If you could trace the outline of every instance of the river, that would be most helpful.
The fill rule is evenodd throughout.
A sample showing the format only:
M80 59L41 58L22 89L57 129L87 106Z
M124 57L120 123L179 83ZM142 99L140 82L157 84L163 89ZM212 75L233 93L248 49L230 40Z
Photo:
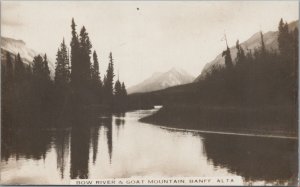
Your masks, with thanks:
M1 175L1 184L70 184L70 179L81 178L97 179L106 178L151 177L179 177L241 176L245 184L281 184L285 185L294 183L297 177L297 144L298 140L278 138L259 137L224 134L205 133L163 128L162 127L140 122L137 120L158 110L157 108L152 110L140 110L117 115L105 116L99 116L94 125L86 125L87 121L83 121L81 127L19 130L10 135L4 135L2 144Z

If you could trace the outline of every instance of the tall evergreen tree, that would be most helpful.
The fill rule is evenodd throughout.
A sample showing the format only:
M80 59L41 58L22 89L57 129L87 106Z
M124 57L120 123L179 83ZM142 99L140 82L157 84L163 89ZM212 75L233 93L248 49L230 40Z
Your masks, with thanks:
M92 80L97 83L101 84L101 80L99 70L99 66L98 57L96 51L94 51L93 54L93 59L92 74Z
M45 79L45 81L50 81L51 77L50 79L50 69L49 69L47 56L45 53L43 61L43 72Z
M113 80L115 75L114 74L114 64L112 54L110 51L109 57L109 61L108 68L106 72L105 83L104 87L105 91L105 96L108 103L109 104L111 105L112 104L113 94L114 93L113 90L113 84L114 80Z
M90 59L91 51L92 46L87 32L86 31L85 27L83 26L80 32L80 36L79 40L80 44L80 62L81 76L82 80L86 85L90 79L91 81L91 63Z
M58 86L65 86L69 83L70 79L70 74L69 61L68 57L67 48L65 44L65 43L64 39L61 44L60 49L58 49L56 61L55 78L55 84Z
M243 49L239 43L239 40L237 40L236 44L237 54L236 61L236 65L239 65L245 62L246 57L245 53Z
M264 40L263 34L264 33L260 32L261 40L261 54L264 58L266 55L266 50Z
M72 37L70 45L71 47L71 82L73 86L74 87L78 87L79 82L80 78L80 70L81 72L79 65L79 41L78 36L76 30L76 25L74 19L72 19L71 30L72 28L71 34L72 32Z

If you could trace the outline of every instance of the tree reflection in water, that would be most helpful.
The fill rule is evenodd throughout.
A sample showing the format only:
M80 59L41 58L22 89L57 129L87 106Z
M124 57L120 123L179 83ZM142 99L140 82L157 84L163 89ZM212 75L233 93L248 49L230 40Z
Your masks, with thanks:
M164 130L148 124L140 124L133 120L133 117L139 118L136 113L126 114L107 114L101 117L88 114L81 113L74 117L71 127L39 128L8 128L2 125L2 139L1 144L2 148L1 153L3 165L8 166L12 163L15 164L14 159L19 160L23 159L22 163L33 160L40 160L45 159L46 163L57 161L57 167L52 175L56 172L61 179L78 178L86 179L92 177L103 175L103 172L118 172L118 167L121 160L116 159L124 156L125 160L132 158L120 151L120 144L123 148L128 145L124 141L128 140L129 146L134 133L143 133L164 134ZM246 182L259 181L274 184L272 183L282 184L288 181L292 184L296 183L297 175L297 140L240 136L213 134L186 133L188 141L188 136L198 136L203 146L203 151L202 156L206 157L208 161L207 165L224 168L229 172L244 177ZM170 150L177 151L178 149L177 145L170 144ZM178 133L172 133L172 131L167 134L176 137ZM134 146L130 151L141 151ZM54 150L54 161L51 155ZM153 151L163 151L158 148ZM125 120L129 125L124 126ZM114 161L113 153L117 156ZM201 168L208 167L204 164ZM143 131L145 127L148 131ZM47 173L43 175L51 175ZM132 170L133 173L137 171Z
M200 134L204 137L203 141L208 161L209 159L216 166L220 166L228 169L231 173L235 173L244 177L246 181L262 180L272 182L274 181L283 182L288 180L293 182L297 177L297 170L298 166L297 162L297 140L251 137L214 134Z
M70 137L70 130L66 129L58 129L55 134L54 137L54 145L57 157L57 169L59 170L61 178L63 179L64 177L65 169L67 160L69 156Z
M78 178L83 179L87 179L89 176L89 167L88 169L89 161L89 154L90 146L92 149L92 160L95 165L98 151L99 131L101 125L105 127L107 141L108 151L110 163L112 158L113 145L112 138L113 140L112 117L111 113L106 115L107 116L101 118L97 117L92 118L89 116L84 117L81 115L80 119L74 120L73 126L71 132L71 158L70 177L73 179Z
M30 128L32 129L24 128L7 128L4 126L2 126L1 149L1 160L8 161L9 158L15 157L16 161L22 158L28 159L32 159L36 160L45 159L46 154L50 147L51 143L51 132L42 129L36 128Z

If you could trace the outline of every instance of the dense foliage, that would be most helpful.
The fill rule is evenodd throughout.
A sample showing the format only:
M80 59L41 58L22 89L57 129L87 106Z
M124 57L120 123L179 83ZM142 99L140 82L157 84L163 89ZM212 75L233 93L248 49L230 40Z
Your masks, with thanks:
M92 45L85 27L83 26L78 36L76 30L76 24L72 18L71 30L72 37L70 45L70 55L64 39L58 49L56 57L54 80L51 79L46 53L43 57L39 55L35 56L31 65L25 64L19 54L15 56L7 52L2 64L2 121L4 124L17 125L28 125L33 124L46 125L55 121L63 120L85 110L91 113L97 111L108 112L121 111L126 108L127 93L124 82L121 86L120 80L117 80L114 87L114 67L112 53L109 54L109 62L107 72L103 81L100 76L98 56L95 50L92 55ZM91 63L91 54L93 61Z

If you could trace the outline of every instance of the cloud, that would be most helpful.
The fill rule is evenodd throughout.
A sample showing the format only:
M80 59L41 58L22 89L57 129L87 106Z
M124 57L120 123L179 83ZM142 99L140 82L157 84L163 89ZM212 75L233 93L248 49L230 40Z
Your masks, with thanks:
M1 6L1 27L6 26L11 27L15 27L22 26L24 25L18 15L18 9L20 9L21 8L20 3L15 1L13 2L6 1L2 1Z

